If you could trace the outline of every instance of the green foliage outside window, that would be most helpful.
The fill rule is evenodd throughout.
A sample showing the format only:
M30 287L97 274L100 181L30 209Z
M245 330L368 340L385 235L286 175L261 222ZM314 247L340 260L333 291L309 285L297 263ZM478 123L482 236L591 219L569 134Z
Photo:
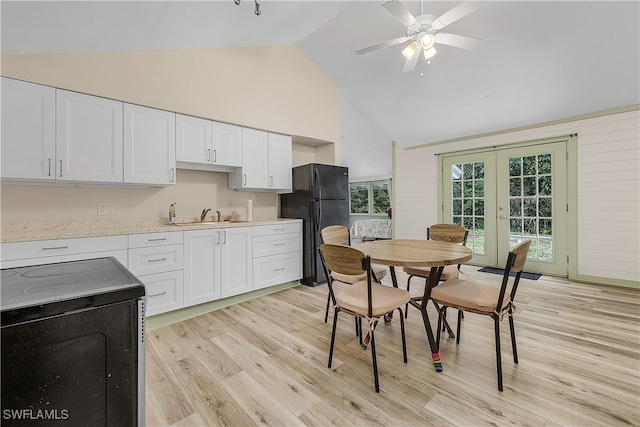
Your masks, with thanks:
M371 181L355 183L350 183L351 214L386 214L387 210L390 206L389 181L385 180L382 181Z

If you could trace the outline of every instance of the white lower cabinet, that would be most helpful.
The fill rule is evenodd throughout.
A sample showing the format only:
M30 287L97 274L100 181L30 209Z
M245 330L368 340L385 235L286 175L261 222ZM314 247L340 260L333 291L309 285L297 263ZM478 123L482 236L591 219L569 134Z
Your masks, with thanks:
M146 316L152 316L158 314L183 308L183 270L164 272L137 277L145 286L147 299Z
M255 290L264 288L287 282L298 280L302 277L302 230L301 223L282 224L258 226L254 226L253 249L253 275L254 279L253 288Z
M129 270L145 285L147 298L146 317L178 309L183 308L183 291L184 285L183 272L183 232L176 232L137 234L128 236L128 258Z
M229 228L186 231L184 233L185 276L184 301L185 306L199 304L251 291L252 285L251 263L252 255L252 227L227 227Z

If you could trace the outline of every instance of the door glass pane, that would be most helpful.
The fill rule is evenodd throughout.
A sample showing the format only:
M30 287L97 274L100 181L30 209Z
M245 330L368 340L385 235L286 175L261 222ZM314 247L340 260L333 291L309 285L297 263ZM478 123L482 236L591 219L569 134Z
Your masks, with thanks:
M510 234L509 240L511 248L525 239L533 239L528 258L538 261L553 261L553 244L552 197L553 193L552 182L552 154L542 154L537 156L515 157L509 158L509 212Z
M452 187L452 220L454 224L463 225L469 232L467 241L467 245L476 254L486 254L485 241L485 230L484 226L485 222L485 185L484 178L485 166L484 162L471 162L452 165L451 171Z

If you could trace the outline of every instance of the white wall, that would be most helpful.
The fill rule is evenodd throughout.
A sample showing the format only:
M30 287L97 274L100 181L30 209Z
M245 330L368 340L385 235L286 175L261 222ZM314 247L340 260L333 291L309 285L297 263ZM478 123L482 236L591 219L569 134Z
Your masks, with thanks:
M392 143L390 138L373 122L366 116L341 93L340 98L340 122L341 126L340 165L349 167L349 181L366 180L370 178L388 177L392 176Z
M475 138L444 144L407 149L397 145L395 155L395 189L394 230L396 238L424 238L425 230L429 225L438 221L437 158L434 154L495 145L499 145L574 133L578 133L577 186L577 280L610 282L631 286L640 287L640 110L627 112Z

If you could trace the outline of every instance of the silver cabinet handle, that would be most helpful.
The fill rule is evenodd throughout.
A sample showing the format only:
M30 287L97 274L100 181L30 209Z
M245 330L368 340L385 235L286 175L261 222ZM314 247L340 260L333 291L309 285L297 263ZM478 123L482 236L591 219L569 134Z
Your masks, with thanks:
M207 162L210 162L211 160L211 149L207 149Z
M148 262L150 263L155 262L159 262L164 261L168 258L165 257L164 258L154 259L149 259Z
M162 237L164 238L152 238L148 239L149 242L160 241L165 241L166 239L166 237Z
M223 244L226 244L227 242L226 235L226 231L221 232L223 233Z
M173 168L169 169L171 170L171 178L170 182L175 182L175 169Z
M284 246L287 244L285 243L275 243L274 246Z
M60 246L56 247L43 247L42 250L55 250L68 249L68 246Z
M243 174L243 186L246 186L247 182L247 174Z
M150 295L152 294L148 295L148 297L152 298L150 297L155 297L165 295L166 293L166 291L164 291L164 292L156 294Z
M60 168L60 172L59 176L62 177L63 175L62 164L62 160L59 160Z
M216 234L216 245L220 245L220 231L217 231Z
M274 271L282 271L286 269L283 267L281 268L274 268L273 272Z
M284 228L274 228L274 231L283 231L286 229Z
M49 158L48 161L48 176L51 176L51 158Z
M217 161L217 150L213 150L213 163L216 163Z
M273 187L273 176L270 176L270 181L269 186L272 187Z

